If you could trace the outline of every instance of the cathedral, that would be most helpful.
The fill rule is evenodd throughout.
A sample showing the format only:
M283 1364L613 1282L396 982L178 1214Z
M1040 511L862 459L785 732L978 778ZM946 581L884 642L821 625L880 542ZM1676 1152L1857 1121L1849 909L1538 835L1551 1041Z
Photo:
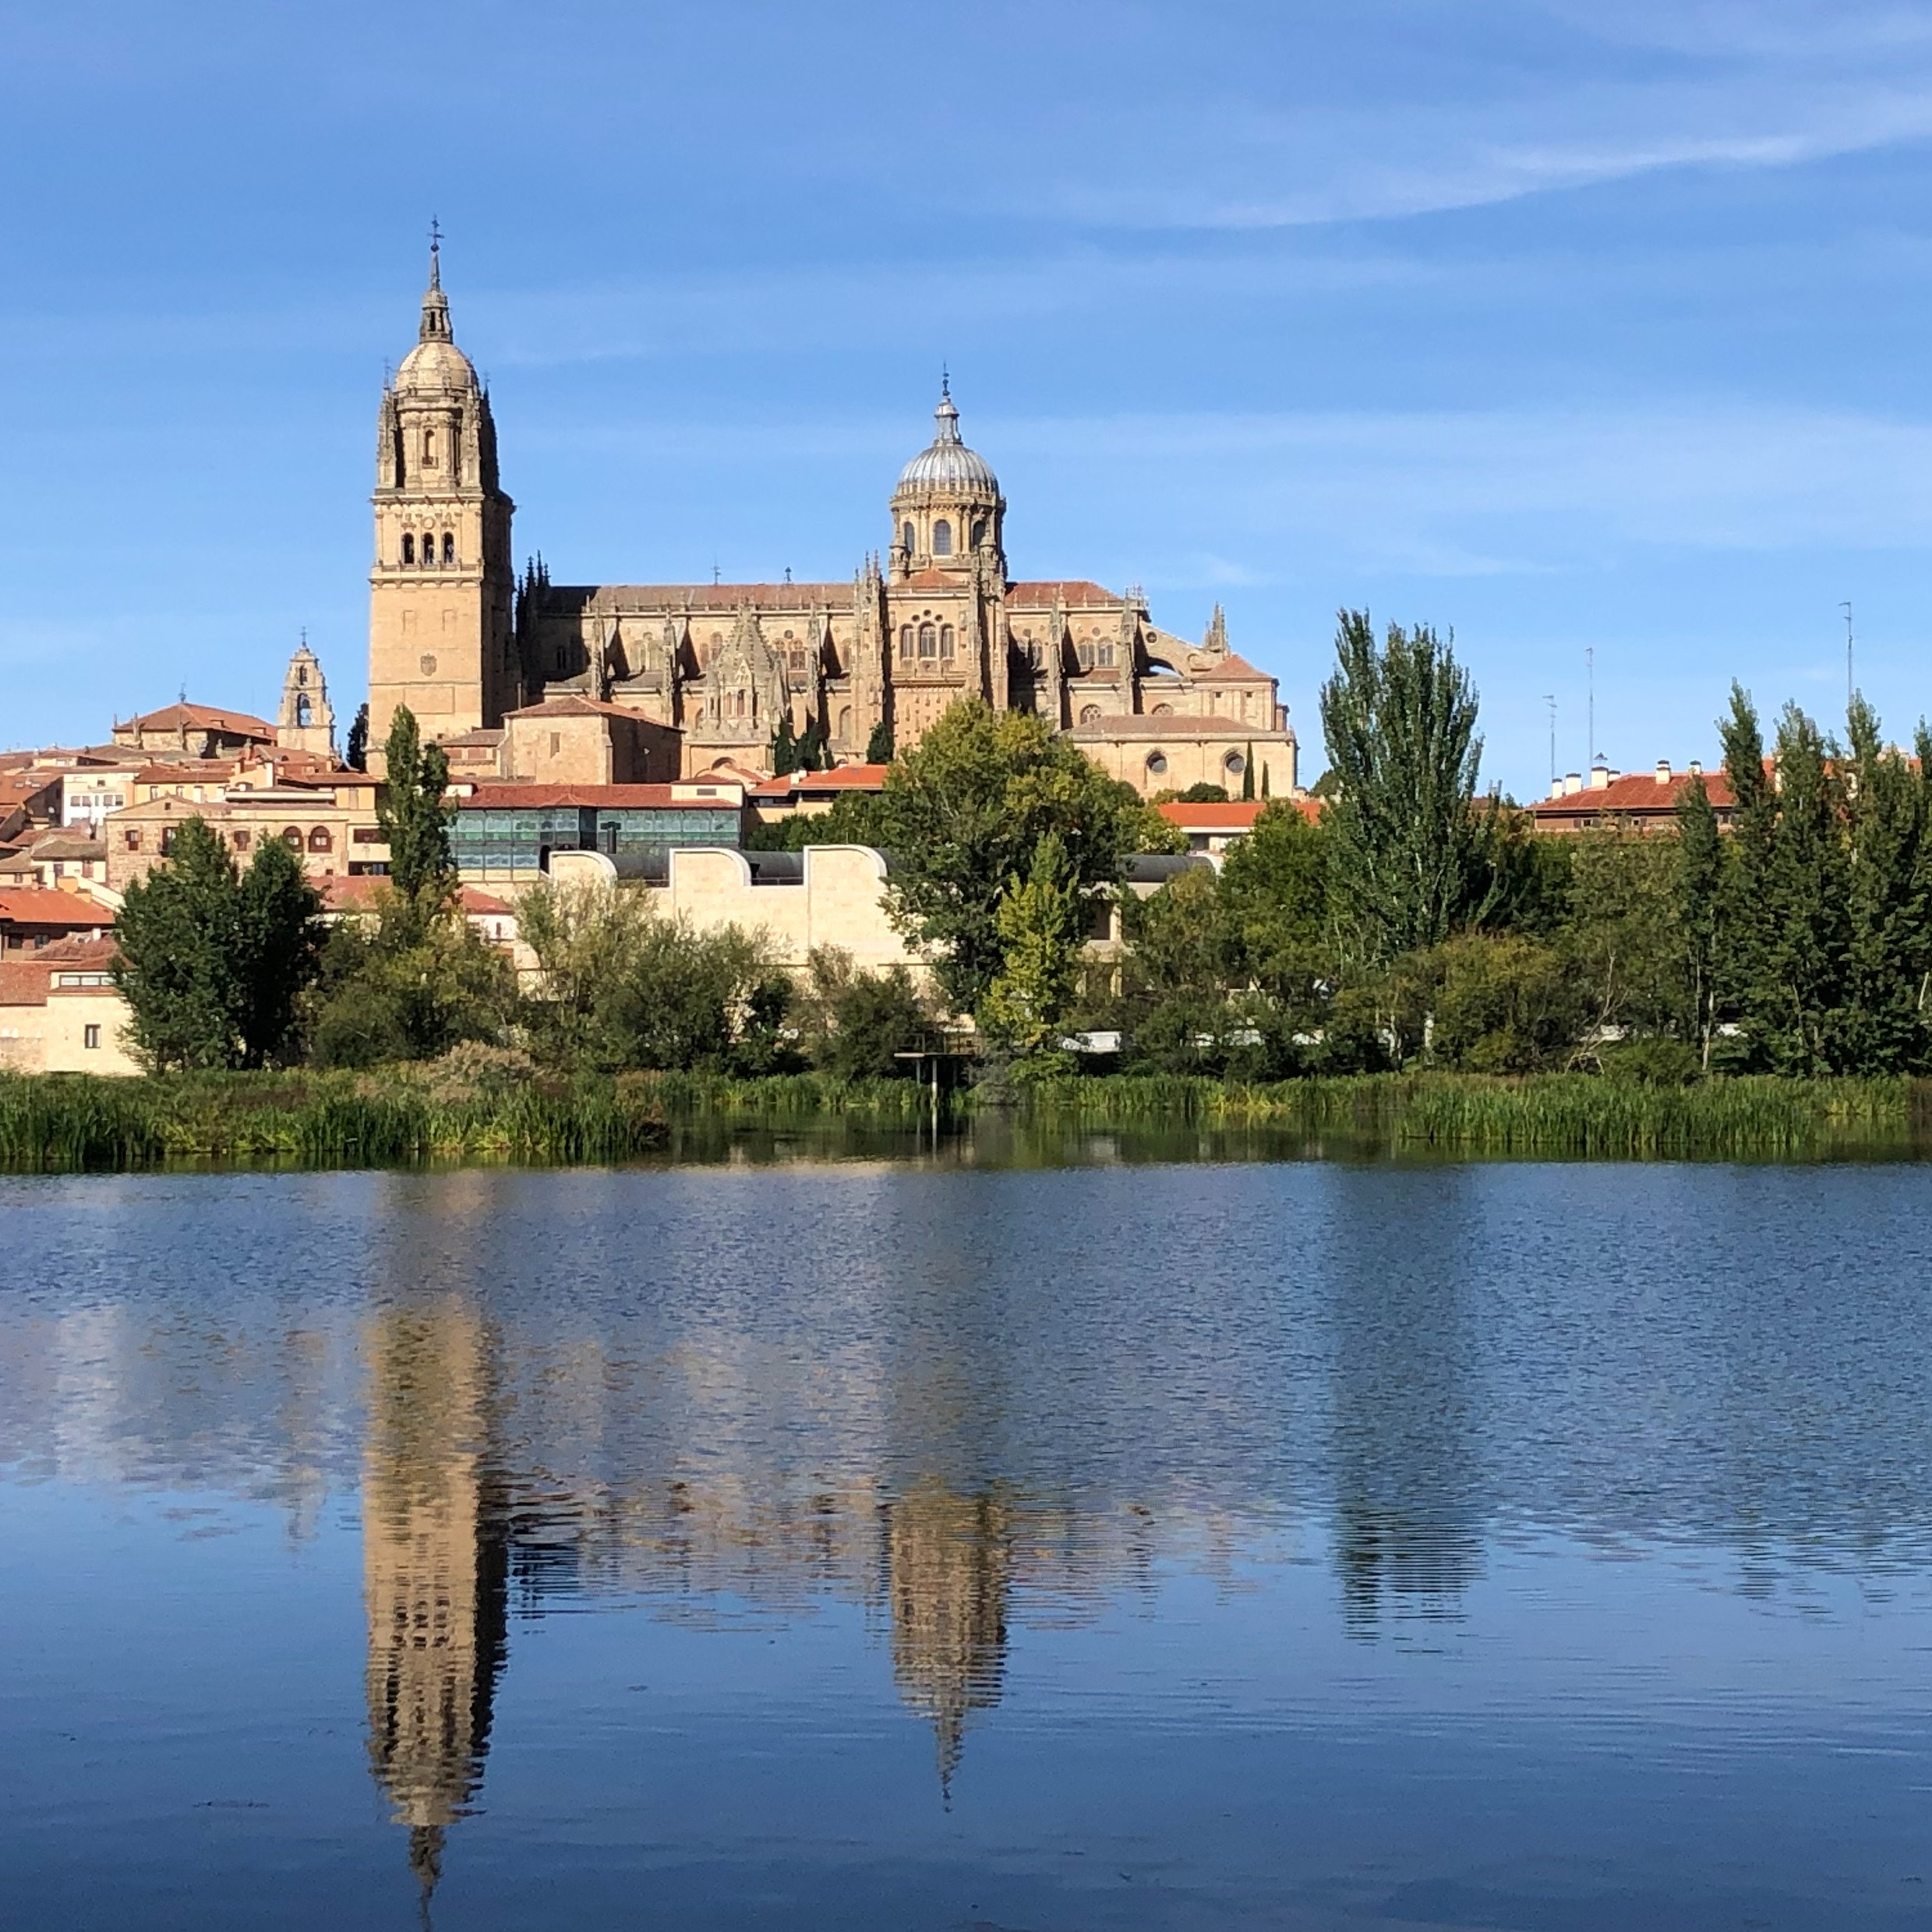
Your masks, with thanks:
M813 733L837 763L862 762L884 736L902 751L962 696L1047 717L1106 769L1148 794L1204 782L1287 795L1296 789L1295 741L1273 680L1231 652L1219 609L1199 643L1157 629L1138 589L1115 592L1086 578L1014 579L1007 564L1005 498L991 466L961 439L959 411L943 383L931 441L904 467L890 498L888 547L866 555L849 581L561 585L535 563L517 577L511 556L512 502L501 486L490 397L455 341L434 245L418 340L383 390L379 415L370 635L370 718L375 757L396 707L406 705L460 772L501 779L622 783L765 770L783 719L798 738Z

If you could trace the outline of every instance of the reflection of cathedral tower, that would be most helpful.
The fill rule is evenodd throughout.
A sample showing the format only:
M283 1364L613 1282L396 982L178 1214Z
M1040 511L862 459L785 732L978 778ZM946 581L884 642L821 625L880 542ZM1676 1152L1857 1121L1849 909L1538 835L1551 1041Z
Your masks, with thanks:
M1006 1647L1005 1607L1011 1564L1009 1509L997 1492L964 1496L929 1478L913 1486L889 1508L887 1523L887 1588L893 1623L893 1669L900 1695L934 1725L941 1785L948 1785L960 1757L968 1713L996 1705L1001 1690Z
M454 1299L385 1312L373 1322L368 1337L369 1418L363 1498L369 1744L373 1772L392 1800L395 1820L410 1827L410 1861L426 1894L438 1877L443 1830L459 1816L480 1782L495 1684L503 1660L506 1626L506 1559L500 1513L492 1509L485 1449L489 1394L486 1337L475 1311Z

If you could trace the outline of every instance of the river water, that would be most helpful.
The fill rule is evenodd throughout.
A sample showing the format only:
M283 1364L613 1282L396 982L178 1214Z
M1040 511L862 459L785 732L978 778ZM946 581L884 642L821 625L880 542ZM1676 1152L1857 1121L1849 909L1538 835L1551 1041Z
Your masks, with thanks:
M1918 1927L1932 1923L1932 1176L1923 1167L1196 1163L1022 1166L934 1159L757 1160L606 1170L0 1179L0 1925L86 1928L657 1927L890 1929Z

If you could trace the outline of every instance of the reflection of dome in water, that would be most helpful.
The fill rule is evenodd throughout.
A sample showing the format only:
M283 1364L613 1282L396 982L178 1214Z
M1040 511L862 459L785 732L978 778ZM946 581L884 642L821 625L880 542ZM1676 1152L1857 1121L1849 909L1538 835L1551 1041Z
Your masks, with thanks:
M958 412L947 387L934 413L938 431L932 443L904 468L898 483L900 490L936 490L998 496L999 488L995 475L985 460L960 441Z

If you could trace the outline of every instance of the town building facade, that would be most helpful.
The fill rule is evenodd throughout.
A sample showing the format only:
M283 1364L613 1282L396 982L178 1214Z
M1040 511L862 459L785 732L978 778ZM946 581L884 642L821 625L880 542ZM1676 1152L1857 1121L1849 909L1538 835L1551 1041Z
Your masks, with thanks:
M835 762L857 762L888 733L896 750L908 749L949 705L963 698L1037 715L1070 733L1099 764L1146 793L1207 781L1239 789L1250 761L1266 764L1275 793L1297 788L1295 741L1273 680L1232 652L1220 610L1199 643L1157 627L1139 590L1112 591L1086 577L1015 579L1008 566L1005 500L992 467L962 440L949 386L943 383L931 443L905 466L889 498L888 543L839 581L554 585L539 562L513 578L510 500L500 486L491 400L454 339L434 249L417 342L383 391L379 415L370 630L370 726L376 765L394 710L406 705L427 737L461 747L452 768L487 776L584 782L667 782L719 766L764 769L782 723L821 739ZM634 718L676 737L638 732ZM555 745L546 764L529 751Z

